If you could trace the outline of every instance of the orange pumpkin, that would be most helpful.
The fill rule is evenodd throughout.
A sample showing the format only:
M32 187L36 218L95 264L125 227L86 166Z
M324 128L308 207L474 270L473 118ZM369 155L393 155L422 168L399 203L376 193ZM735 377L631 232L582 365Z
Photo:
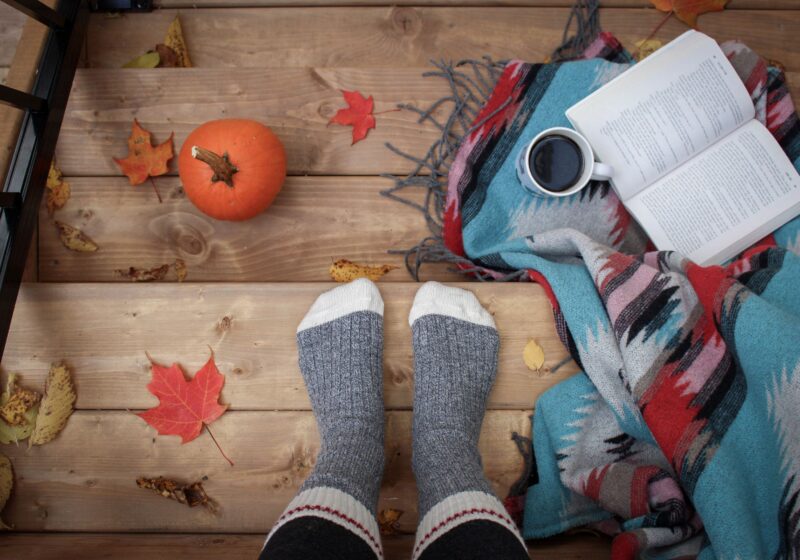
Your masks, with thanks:
M271 204L283 185L286 174L286 157L283 145L274 133L267 127L255 121L242 119L220 119L203 124L190 133L183 144L179 157L179 172L186 194L199 210L216 219L238 221L252 218L264 210Z

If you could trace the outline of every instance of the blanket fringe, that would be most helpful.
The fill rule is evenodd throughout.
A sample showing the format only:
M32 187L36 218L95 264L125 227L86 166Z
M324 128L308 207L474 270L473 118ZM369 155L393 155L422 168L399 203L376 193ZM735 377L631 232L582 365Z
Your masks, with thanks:
M384 173L380 176L393 180L394 186L382 191L382 195L420 211L424 216L431 235L409 249L389 250L389 254L404 254L407 271L417 282L423 264L431 262L446 262L456 265L455 271L481 280L508 281L527 279L527 272L522 270L499 276L450 251L443 243L442 233L449 166L463 139L506 106L501 106L475 124L475 120L481 108L488 100L505 65L505 61L494 61L489 56L479 60L466 59L457 62L431 61L437 69L424 73L422 77L438 77L446 80L451 92L424 109L402 103L398 108L418 113L418 124L429 123L439 129L441 135L422 157L403 152L390 143L385 144L388 149L413 163L412 171L404 176ZM551 60L558 61L576 57L597 37L599 30L598 0L577 0L572 9L564 31L561 45L552 53ZM401 195L407 189L423 189L425 193L424 202L420 204ZM449 117L442 121L439 115L450 105ZM574 25L575 34L569 35Z

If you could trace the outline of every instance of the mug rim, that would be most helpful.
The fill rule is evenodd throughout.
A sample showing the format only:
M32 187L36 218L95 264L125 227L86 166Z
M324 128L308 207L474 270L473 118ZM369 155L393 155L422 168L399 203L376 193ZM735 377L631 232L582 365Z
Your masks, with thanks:
M592 171L594 167L595 156L592 148L587 139L575 130L567 127L550 127L539 132L528 144L523 153L524 157L523 166L528 180L538 191L547 196L560 197L570 196L578 192L588 185L591 179ZM567 137L577 143L584 157L584 169L576 185L568 190L559 192L550 191L539 184L534 177L530 167L530 153L537 142L545 135L554 135L559 134ZM592 163L589 165L585 162Z

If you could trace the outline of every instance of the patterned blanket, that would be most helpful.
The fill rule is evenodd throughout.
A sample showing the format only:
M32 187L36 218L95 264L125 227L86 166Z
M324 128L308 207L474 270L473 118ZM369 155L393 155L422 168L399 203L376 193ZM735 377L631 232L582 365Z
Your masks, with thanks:
M451 162L444 210L443 237L446 247L483 277L502 278L516 271L543 285L553 304L558 333L583 372L551 389L537 401L533 423L535 464L524 501L523 534L528 538L544 537L587 524L614 535L613 558L798 558L800 554L800 289L800 219L790 222L725 266L701 268L674 252L656 252L607 184L596 182L571 198L532 198L515 178L514 157L526 142L544 128L569 125L564 110L626 69L632 61L611 35L601 34L585 51L583 60L546 64L508 63ZM722 45L751 95L758 115L800 169L800 126L782 74L739 42Z

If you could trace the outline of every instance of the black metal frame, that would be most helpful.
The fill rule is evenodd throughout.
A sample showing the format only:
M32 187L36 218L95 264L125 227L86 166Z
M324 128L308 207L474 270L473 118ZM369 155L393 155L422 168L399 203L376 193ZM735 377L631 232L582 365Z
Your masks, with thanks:
M60 0L55 10L36 0L1 0L7 4L50 27L39 61L35 82L31 93L22 92L5 86L0 87L0 101L25 110L15 150L8 169L3 190L0 195L0 357L4 349L32 238L37 224L38 212L72 84L84 42L89 13L88 0Z

